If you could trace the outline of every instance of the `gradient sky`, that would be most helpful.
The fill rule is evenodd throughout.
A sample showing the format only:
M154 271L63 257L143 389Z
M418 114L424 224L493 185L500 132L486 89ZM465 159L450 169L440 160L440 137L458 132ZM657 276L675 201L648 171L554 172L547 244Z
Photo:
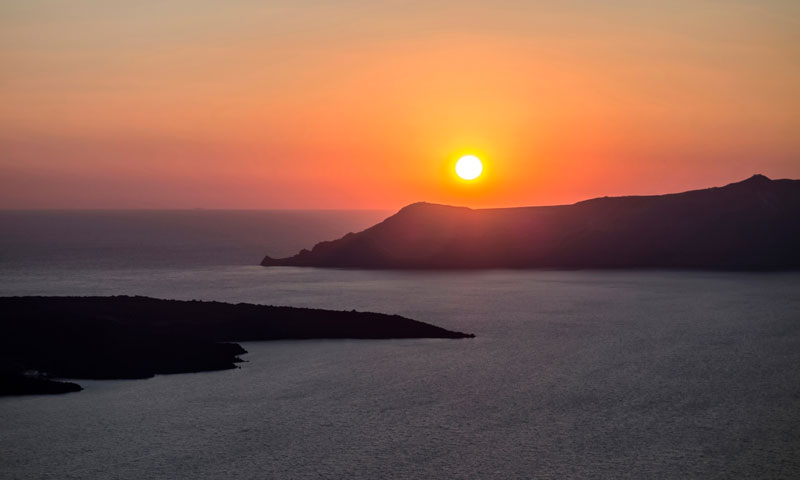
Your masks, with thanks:
M421 200L479 207L569 203L594 196L661 193L729 183L760 172L774 178L800 178L800 4L797 0L621 1L380 1L64 0L0 0L0 208L396 208ZM485 160L485 175L472 184L457 180L451 171L455 158L470 152Z

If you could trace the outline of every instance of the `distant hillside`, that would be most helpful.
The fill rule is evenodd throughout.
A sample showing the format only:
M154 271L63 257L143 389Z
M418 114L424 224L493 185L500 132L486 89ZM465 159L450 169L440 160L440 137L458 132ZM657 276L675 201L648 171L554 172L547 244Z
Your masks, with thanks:
M290 258L276 259L265 257L261 264L265 266L298 266L401 269L506 268L696 268L723 269L795 269L800 267L800 180L771 180L761 174L726 186L667 195L596 198L571 205L496 209L474 209L424 203L411 204L381 223L359 233L351 233L338 240L319 243L311 251L305 250Z

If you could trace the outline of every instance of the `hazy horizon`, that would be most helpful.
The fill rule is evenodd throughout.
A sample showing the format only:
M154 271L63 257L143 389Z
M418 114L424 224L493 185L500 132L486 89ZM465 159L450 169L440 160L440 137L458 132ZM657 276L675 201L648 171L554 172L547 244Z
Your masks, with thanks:
M162 211L166 212L173 211L227 211L234 212L239 211L246 212L250 211L254 212L285 211L310 212L394 212L406 206L416 203L440 203L426 200L416 200L391 208L275 208L265 207L239 208L191 207L180 207L176 208L170 207L104 207L78 208L41 207L19 208L0 208L0 212L34 212L83 211L87 212L96 211ZM686 189L677 191L633 194L627 194L613 195L615 197L653 196L666 195L723 186L733 183L737 183L762 174L757 173L748 177L722 184L702 186L698 188ZM463 206L475 209L538 207L569 205L598 198L612 197L612 195L603 195L594 197L579 199L573 202L556 204L518 205L507 205L503 207L486 206L482 207L471 207L459 204L449 204L455 206ZM763 175L772 180L797 180L790 178L776 178Z

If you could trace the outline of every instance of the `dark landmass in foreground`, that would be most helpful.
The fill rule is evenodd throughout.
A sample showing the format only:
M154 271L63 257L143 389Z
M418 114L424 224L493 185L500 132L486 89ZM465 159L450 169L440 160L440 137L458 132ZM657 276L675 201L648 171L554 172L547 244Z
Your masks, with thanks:
M77 384L52 381L50 377L78 379L124 379L147 378L157 374L197 372L235 368L245 350L240 345L230 342L296 339L333 339L470 338L474 336L451 331L396 315L213 302L164 300L144 297L0 297L0 395L35 393L60 393L81 390Z
M605 197L563 206L530 207L474 210L468 208L422 203L409 205L381 223L359 233L351 233L338 240L319 243L310 251L304 250L292 257L283 259L263 258L262 266L295 266L396 269L511 268L662 268L753 269L799 269L800 262L800 180L771 180L761 174L723 187L656 196Z

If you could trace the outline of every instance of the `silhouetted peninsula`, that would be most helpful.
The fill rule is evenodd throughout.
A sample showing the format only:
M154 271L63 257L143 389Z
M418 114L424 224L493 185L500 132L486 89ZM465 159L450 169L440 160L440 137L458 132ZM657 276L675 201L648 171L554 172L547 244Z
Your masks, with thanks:
M469 338L474 336L451 331L396 315L213 302L164 300L144 297L0 297L0 394L57 393L81 390L77 384L51 381L49 377L84 379L117 379L146 378L158 374L195 372L235 368L245 350L233 341L250 341L296 339L312 339Z
M800 263L800 180L771 180L761 174L723 187L656 196L605 197L580 202L573 205L472 210L468 208L422 203L409 205L381 223L359 233L351 233L338 240L319 243L310 251L304 250L292 257L283 259L263 258L262 266L296 266L403 269L505 268L658 268L759 269L798 269Z

